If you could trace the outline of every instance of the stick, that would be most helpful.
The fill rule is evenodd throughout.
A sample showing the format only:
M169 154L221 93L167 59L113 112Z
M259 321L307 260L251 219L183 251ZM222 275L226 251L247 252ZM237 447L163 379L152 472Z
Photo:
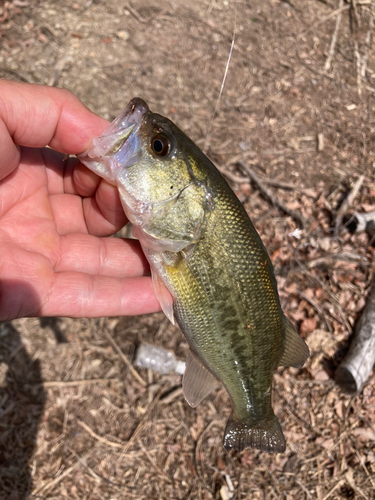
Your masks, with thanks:
M365 307L355 329L355 333L348 352L346 356L337 369L335 375L335 380L344 392L352 394L360 391L365 383L373 367L375 360L375 280L373 279L371 291L367 299Z
M365 44L365 48L362 60L361 76L363 80L366 78L367 63L368 61L369 52L371 44L371 32L373 28L374 22L373 16L371 12L370 14L369 27L366 35Z
M67 469L61 474L53 480L44 484L44 485L38 487L32 492L35 497L40 494L42 493L44 494L49 490L54 487L59 483L67 476L73 472L80 464L80 460L77 460L74 464ZM89 454L89 452L88 452L81 458L86 458Z
M148 385L146 383L138 373L133 367L118 345L108 332L104 329L104 335L105 335L112 346L117 352L120 357L128 368L131 373L138 381L144 388Z
M332 12L327 16L321 19L314 24L314 28L315 27L338 15L342 13L344 11L350 9L350 5L345 5L347 6L342 6Z
M217 167L221 174L226 177L233 182L240 184L249 183L249 178L245 177L239 176L229 171L224 167ZM281 182L282 181L277 181L270 179L262 178L261 180L265 183L277 188L288 190L298 190L297 186L293 184ZM300 190L303 192L305 190Z
M340 1L336 22L335 29L333 35L329 52L326 62L325 61L324 71L327 72L330 68L332 61L336 44L338 35L339 28L340 26L343 8L343 0L340 0Z
M337 252L339 253L328 254L322 257L315 258L305 262L305 266L309 269L322 264L328 264L333 262L331 261L337 261L356 262L363 265L368 265L369 261L365 256L357 254L353 254L346 252Z
M77 422L79 426L83 428L85 430L93 437L98 441L115 448L123 448L127 444L125 443L121 444L116 442L110 441L97 434L84 422L80 420L77 421Z
M247 164L240 160L237 163L245 170L249 177L252 182L256 185L263 195L266 198L276 207L294 219L299 222L302 227L306 226L306 221L302 215L288 208L276 198Z
M42 387L46 388L63 387L72 387L82 385L113 382L119 382L122 380L119 378L101 378L95 379L70 380L72 381L45 381L40 383L34 384L29 385L33 387Z
M329 332L333 333L333 329L331 325L326 318L324 312L321 307L317 304L300 290L297 290L297 292L302 298L313 306L316 310L325 323Z
M351 330L351 326L347 319L335 294L331 290L328 285L317 276L313 275L305 265L297 259L295 260L299 266L304 274L311 279L319 284L327 293L330 296L332 303L337 311L343 324L347 330Z
M362 94L362 65L361 56L359 52L358 46L358 42L356 40L354 43L354 50L356 57L357 78L357 83L358 95L361 96Z

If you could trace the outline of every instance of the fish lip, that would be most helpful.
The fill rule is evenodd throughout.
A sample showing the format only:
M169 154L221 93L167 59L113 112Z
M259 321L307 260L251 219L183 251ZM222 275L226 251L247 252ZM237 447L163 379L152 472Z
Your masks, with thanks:
M89 148L84 152L77 156L86 166L95 172L99 174L98 164L104 164L106 168L106 177L115 179L118 168L130 166L135 163L138 146L137 133L149 111L149 107L142 99L137 97L132 99L124 109L101 135L93 139ZM104 169L100 169L101 176Z

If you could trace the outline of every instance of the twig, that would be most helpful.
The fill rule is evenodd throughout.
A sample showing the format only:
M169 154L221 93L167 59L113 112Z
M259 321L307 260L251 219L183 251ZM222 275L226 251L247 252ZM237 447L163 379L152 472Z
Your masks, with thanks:
M62 58L56 63L56 64L54 68L53 73L48 83L48 86L53 86L51 87L57 86L60 76L61 72L65 69L66 64L71 63L72 65L74 59L70 56L66 56Z
M365 464L365 460L364 459L359 453L356 449L355 452L361 465L369 479L375 491L375 483L371 476Z
M350 20L350 28L352 33L354 30L354 24L355 24L358 28L360 23L359 20L357 8L357 1L355 0L350 0L350 8L349 12ZM353 21L354 18L354 22Z
M248 165L240 159L237 163L245 170L248 175L250 179L258 188L265 197L276 207L300 223L303 228L306 224L306 221L302 215L292 210L291 210L278 200L264 184Z
M264 177L263 181L271 186L276 188L294 191L298 190L298 188L294 185L293 184L276 181L269 179L265 179ZM301 191L304 192L303 188Z
M139 22L143 23L147 23L148 21L148 20L141 16L136 9L132 6L130 1L126 7L126 8Z
M331 325L327 320L325 316L325 314L321 307L317 304L300 290L297 290L297 292L300 296L314 307L325 323L330 333L333 333L333 329Z
M70 387L74 386L91 384L96 383L118 382L122 381L118 378L102 378L94 379L88 379L68 381L47 381L36 384L29 384L33 387L43 387L47 388L60 387Z
M332 302L339 314L342 322L346 329L349 331L351 330L351 325L347 320L339 302L337 298L326 283L325 283L318 277L313 275L305 265L297 259L296 260L297 264L299 265L303 273L308 277L319 284L327 293L331 297Z
M341 7L332 12L327 16L321 19L314 24L314 27L319 25L336 16L342 14L343 11L350 9L350 5L343 6L340 3Z
M333 57L339 29L341 21L342 14L343 8L343 0L340 0L339 8L338 11L339 11L337 16L335 28L333 35L329 52L327 59L325 63L324 70L326 72L329 70L332 62ZM345 6L348 8L351 6Z
M240 184L249 183L249 178L236 175L229 171L224 167L217 167L221 174L223 175L233 182ZM264 183L268 184L273 187L288 190L298 190L298 187L293 184L281 182L266 178L260 178ZM305 190L301 190L302 193Z
M201 469L202 468L201 463L202 461L200 457L200 452L203 445L202 444L203 438L210 429L216 425L218 426L222 426L222 421L215 419L214 419L204 428L198 437L196 442L195 451L195 461L196 469L198 474L202 479L203 475Z
M77 420L78 425L88 432L88 433L98 441L108 445L115 448L123 448L127 444L125 443L121 444L119 443L110 441L97 434L84 422L80 420Z
M93 470L87 463L86 459L83 458L78 455L72 448L68 446L68 450L74 455L76 459L78 459L81 463L89 472L96 481L98 483L102 482L102 478L96 474ZM111 482L109 481L107 480L107 482Z
M67 469L63 473L53 480L39 487L31 493L35 496L39 495L43 492L44 494L49 490L56 486L59 483L74 470L81 464L80 460L77 460L74 464ZM86 458L89 454L92 451L88 452L82 457L81 456L81 460Z
M358 95L361 96L362 94L362 71L361 56L359 52L358 46L358 42L354 40L354 51L356 58L357 78L357 83Z
M327 5L332 8L334 7L331 3L326 0L317 0L326 5Z
M298 54L297 53L297 57L301 65L305 67L313 73L317 75L321 76L331 81L332 81L336 80L331 76L314 68L307 64L302 60Z
M366 74L368 58L369 54L371 39L371 32L373 28L374 24L374 18L371 12L370 14L369 27L366 35L365 42L365 48L364 53L362 59L361 75L362 79L366 79Z
M145 413L144 414L138 424L136 428L130 437L123 450L121 454L123 456L127 453L130 447L133 443L136 438L138 438L139 435L143 429L145 425L145 421L146 423L150 420L149 417L150 413L152 412L156 405L159 401L161 396L161 393L157 394L154 399L148 406Z
M178 386L177 388L172 391L165 397L160 399L160 403L165 404L169 404L175 399L183 395L183 391L182 386Z
M347 481L352 488L357 494L358 495L362 496L365 500L369 500L369 498L362 490L362 489L357 486L354 480L353 475L353 469L350 468L346 473L345 476Z
M306 494L308 496L309 500L313 500L313 498L309 491L308 492L307 488L302 484L303 483L297 480L296 482Z
M0 75L5 78L7 78L7 74L9 74L16 77L17 78L21 81L26 83L30 83L30 81L25 78L14 71L8 68L6 68L2 67L1 69L0 67ZM4 75L5 72L5 77Z
M221 98L226 80L231 59L235 42L237 14L237 2L234 5L234 22L232 38L228 56L226 65L218 97L215 106L207 131L203 148L203 152L207 150L208 143L208 139L210 134L213 122L216 116Z
M343 252L338 253L330 254L307 261L304 263L306 267L310 269L316 266L330 262L335 261L354 262L361 263L365 265L369 263L368 259L364 256Z
M103 330L104 334L107 338L115 350L116 350L120 357L128 368L131 373L138 381L143 387L147 387L147 384L133 367L118 345L108 332L105 330Z
M236 175L229 171L224 167L217 167L217 168L222 175L226 177L233 182L240 184L247 183L249 183L249 178Z
M159 468L155 462L155 461L151 456L147 449L144 446L141 440L139 439L138 438L138 443L140 447L146 456L150 463L153 467L167 482L171 484L172 482L170 478Z
M324 496L322 500L328 500L328 499L332 494L335 491L345 483L345 479L341 478L332 489Z

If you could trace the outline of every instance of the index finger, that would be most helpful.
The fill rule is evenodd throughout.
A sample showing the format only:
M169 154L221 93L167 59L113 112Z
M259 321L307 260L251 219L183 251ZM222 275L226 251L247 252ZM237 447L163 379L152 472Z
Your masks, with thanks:
M16 168L19 162L20 155L18 146L23 146L39 148L49 146L58 151L69 154L77 154L87 149L92 138L100 134L108 125L107 121L91 112L75 95L66 90L31 84L0 80L0 180L5 177Z

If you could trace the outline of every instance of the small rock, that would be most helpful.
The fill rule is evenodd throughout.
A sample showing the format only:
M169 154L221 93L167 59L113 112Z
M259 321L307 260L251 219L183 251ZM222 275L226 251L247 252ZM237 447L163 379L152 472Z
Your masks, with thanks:
M130 38L130 34L126 31L125 30L121 30L116 33L117 37L122 40L128 40Z
M316 372L314 376L315 380L322 381L324 381L329 380L329 376L325 370L320 370Z
M319 247L324 251L328 252L330 249L331 243L331 239L328 237L322 237L324 238L319 238L318 241Z
M23 27L23 29L27 32L31 31L34 27L34 25L35 25L33 20L31 19L29 19L25 24Z

